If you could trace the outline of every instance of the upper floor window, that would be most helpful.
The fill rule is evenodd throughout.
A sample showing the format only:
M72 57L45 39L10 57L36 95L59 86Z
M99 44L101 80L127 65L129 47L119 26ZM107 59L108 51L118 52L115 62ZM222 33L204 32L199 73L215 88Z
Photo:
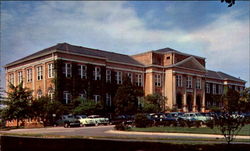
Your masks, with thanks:
M219 85L218 90L219 90L219 94L223 94L223 85Z
M216 84L212 84L214 85L212 86L213 88L213 92L212 90L213 94L216 94Z
M111 82L111 70L106 70L106 80L107 84L109 82Z
M101 68L99 67L95 67L93 72L93 76L94 80L101 80Z
M192 77L190 76L187 77L186 87L188 88L192 88Z
M196 80L196 89L201 89L201 80L202 79L198 78Z
M37 80L42 80L43 78L43 70L42 66L38 66L37 69Z
M117 71L115 75L115 77L117 84L122 84L122 72L118 71Z
M68 104L71 100L71 93L67 92L69 91L64 91L63 94L63 100L65 104Z
M51 63L49 64L48 65L48 78L53 78L54 76L54 65L55 64Z
M177 87L182 87L182 75L177 75L176 77L176 81Z
M9 74L9 83L13 84L14 86L14 73L10 73L12 74Z
M100 101L100 95L94 95L94 99L95 103L101 102Z
M66 77L71 77L72 75L72 65L69 63L64 63L63 69L63 73L65 76Z
M206 83L206 93L210 93L210 84L208 83Z
M137 86L142 86L142 74L136 74L136 81L135 81Z
M161 75L159 74L155 74L154 76L155 80L154 78L155 83L155 87L156 86L160 87L161 85Z
M87 66L85 65L78 65L78 74L81 78L82 79L87 79Z
M23 76L22 71L19 71L18 74L18 84L20 84L23 80Z
M132 73L127 73L128 78L130 79L131 83L133 83L133 77Z
M110 107L111 105L111 95L107 93L106 94L106 105Z
M32 69L27 69L27 82L32 82Z

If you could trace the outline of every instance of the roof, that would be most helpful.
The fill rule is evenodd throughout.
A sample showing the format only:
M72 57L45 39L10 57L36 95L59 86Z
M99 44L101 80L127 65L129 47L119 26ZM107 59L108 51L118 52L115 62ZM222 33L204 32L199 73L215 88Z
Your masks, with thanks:
M60 43L56 45L42 50L30 55L15 61L10 63L6 65L6 67L12 65L16 64L23 61L33 59L31 58L37 57L40 55L48 53L54 51L54 50L63 52L62 51L71 53L75 53L85 55L96 57L100 57L101 58L106 59L109 61L114 61L116 62L142 66L142 64L137 61L130 56L107 51L95 49L79 46L73 45L66 43Z
M218 71L218 72L210 70L207 70L206 77L215 79L224 80L228 80L240 82L247 82L243 80L232 76L222 72Z

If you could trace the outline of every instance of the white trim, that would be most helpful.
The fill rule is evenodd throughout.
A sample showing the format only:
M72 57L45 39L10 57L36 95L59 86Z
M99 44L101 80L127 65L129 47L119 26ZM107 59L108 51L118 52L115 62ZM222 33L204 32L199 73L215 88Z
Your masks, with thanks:
M115 61L112 61L107 59L106 61L110 63L115 63L119 64L132 66L139 67L143 67L144 68L146 66L140 65L136 65L128 63L124 63ZM130 56L129 55L129 57L130 57Z
M121 68L116 67L106 66L107 69L119 70L124 71L135 72L140 73L144 73L144 71L134 70L129 69Z
M61 59L62 60L75 62L87 64L91 64L101 66L105 66L105 64L96 63L92 62L82 61L73 59L69 59L61 57L57 57L56 59L58 60Z
M143 66L147 68L150 67L152 67L165 68L170 66L164 66L151 64L149 65Z
M201 77L205 77L205 75L202 75L190 73L177 71L173 71L173 73L183 74L193 76Z
M226 81L222 84L227 85L232 85L241 86L245 87L245 85L233 83L229 83Z
M198 66L202 69L197 71L206 71L205 67L203 65L202 66L200 62L196 60L193 56L191 56L173 65L173 67L177 67L177 66L185 63L189 61L194 61L194 63L198 65ZM180 67L183 68L187 68L185 67ZM194 69L192 70L196 70L198 69Z
M53 61L53 59L51 56L50 58L44 59L41 61L35 61L31 63L17 67L9 69L8 68L8 72L12 72L17 70L22 69L29 67L38 65L42 65L44 63L51 61Z
M156 73L163 74L165 72L160 71L156 71L151 69L147 69L145 73Z
M211 83L224 85L223 84L222 82L216 82L208 80L205 80L206 83Z

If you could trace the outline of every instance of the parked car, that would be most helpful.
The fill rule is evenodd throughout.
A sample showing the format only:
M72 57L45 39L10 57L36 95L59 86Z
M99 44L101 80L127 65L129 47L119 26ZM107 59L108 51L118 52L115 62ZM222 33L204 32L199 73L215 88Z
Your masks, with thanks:
M75 127L73 126L78 127L80 127L80 121L73 115L64 115L60 117L55 123L56 126L64 126L65 128L70 127Z
M167 126L172 125L177 126L178 124L178 118L180 117L185 113L179 112L172 112L164 114L166 115Z
M192 113L185 113L181 116L180 116L178 120L180 121L181 120L192 122L199 121L204 123L208 121L209 120L211 119L207 117L202 115L199 113L194 113L190 112Z
M134 116L132 115L117 115L119 116L115 116L110 119L110 124L115 125L123 123L123 124L128 125L132 125L134 122Z
M207 120L213 120L214 119L213 115L214 116L212 113L208 112L206 113L200 113L201 115L207 117Z
M95 120L94 120L91 118L89 118L85 115L76 115L76 117L80 122L80 126L95 126L96 125Z
M91 115L87 117L90 118L94 120L95 122L95 124L96 126L101 125L108 125L109 123L109 118L103 117L99 115Z

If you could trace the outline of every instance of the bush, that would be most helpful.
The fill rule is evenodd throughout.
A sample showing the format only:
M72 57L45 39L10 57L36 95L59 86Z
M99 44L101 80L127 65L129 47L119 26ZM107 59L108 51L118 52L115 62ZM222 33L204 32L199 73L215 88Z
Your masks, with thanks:
M122 131L130 129L131 128L127 125L123 123L118 123L120 124L115 125L115 129L117 130L121 130Z
M150 123L150 121L145 114L138 113L140 114L136 114L135 119L135 126L139 128L144 128L148 126L150 126L151 121Z

